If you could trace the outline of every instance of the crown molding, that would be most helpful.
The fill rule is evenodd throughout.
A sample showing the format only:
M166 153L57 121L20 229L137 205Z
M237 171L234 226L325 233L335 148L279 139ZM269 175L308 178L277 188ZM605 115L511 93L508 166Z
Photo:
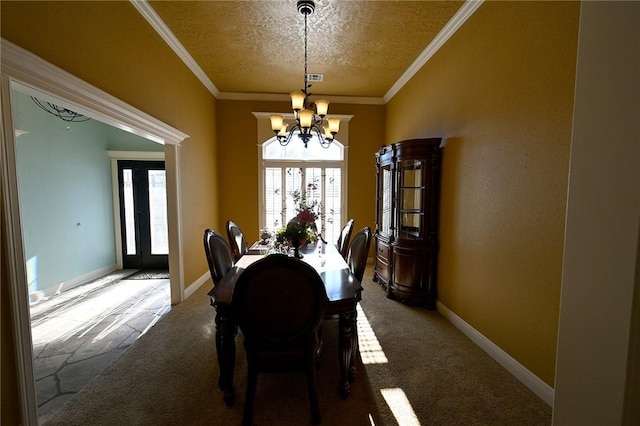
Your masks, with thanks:
M169 46L187 66L211 93L214 97L218 98L220 92L193 58L175 36L160 17L146 0L129 0L132 4Z
M246 93L236 92L220 92L151 6L147 0L129 0L133 5L194 74L205 86L215 98L223 100L262 101L288 101L289 97L285 94ZM439 49L482 4L485 0L466 0L464 4L418 57L386 93L382 98L376 97L361 97L339 96L332 98L332 102L346 104L385 105L428 61Z
M482 4L485 0L467 0L459 10L411 65L389 90L383 97L385 104L395 96L400 89L418 72L439 49Z
M223 100L257 101L275 101L290 102L291 98L289 94L259 93L222 92L220 92L217 98ZM314 97L319 97L321 96L335 104L356 104L379 105L384 105L384 99L379 97L363 97L335 96L314 94Z
M12 79L12 85L19 88L24 93L54 103L63 104L71 102L75 111L123 130L162 144L180 144L188 135L125 103L115 97L59 68L36 55L4 39L0 39L2 52L1 63L2 74Z

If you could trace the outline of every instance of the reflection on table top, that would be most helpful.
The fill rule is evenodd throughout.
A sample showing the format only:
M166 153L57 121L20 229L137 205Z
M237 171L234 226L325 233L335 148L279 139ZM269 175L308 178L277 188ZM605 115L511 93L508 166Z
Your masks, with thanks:
M328 314L335 310L340 311L340 304L351 305L360 299L361 284L350 272L347 264L333 244L321 245L310 244L299 252L303 254L302 260L312 266L319 274L323 280L329 301ZM244 269L254 262L266 256L261 254L246 254L240 258L236 264L209 293L214 298L216 306L225 306L230 303L236 281Z

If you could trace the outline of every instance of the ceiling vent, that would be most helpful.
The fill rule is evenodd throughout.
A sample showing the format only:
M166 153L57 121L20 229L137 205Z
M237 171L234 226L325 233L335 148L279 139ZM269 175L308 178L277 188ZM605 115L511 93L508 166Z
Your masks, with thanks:
M312 73L308 73L307 76L308 83L309 82L322 82L323 80L323 74Z

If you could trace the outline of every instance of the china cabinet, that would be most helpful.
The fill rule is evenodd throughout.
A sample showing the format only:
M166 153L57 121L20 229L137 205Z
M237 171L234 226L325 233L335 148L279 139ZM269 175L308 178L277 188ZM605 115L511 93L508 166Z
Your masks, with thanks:
M387 292L387 297L404 302L417 303L424 303L428 309L435 309L437 294L436 284L438 243L438 225L441 149L442 138L428 138L403 141L381 148L376 154L377 195L376 200L376 228L374 238L375 253L374 278Z

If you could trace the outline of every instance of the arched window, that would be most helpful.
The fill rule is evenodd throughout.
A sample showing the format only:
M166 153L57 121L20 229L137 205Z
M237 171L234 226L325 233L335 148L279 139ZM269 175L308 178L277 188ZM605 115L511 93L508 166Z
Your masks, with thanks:
M306 149L295 133L290 143L282 147L274 136L262 144L260 152L261 156L260 173L261 180L260 227L274 231L285 225L296 213L293 193L297 192L304 195L308 204L317 202L320 216L316 224L325 239L330 242L336 241L346 217L346 151L344 145L335 139L328 149L322 148L313 138Z

